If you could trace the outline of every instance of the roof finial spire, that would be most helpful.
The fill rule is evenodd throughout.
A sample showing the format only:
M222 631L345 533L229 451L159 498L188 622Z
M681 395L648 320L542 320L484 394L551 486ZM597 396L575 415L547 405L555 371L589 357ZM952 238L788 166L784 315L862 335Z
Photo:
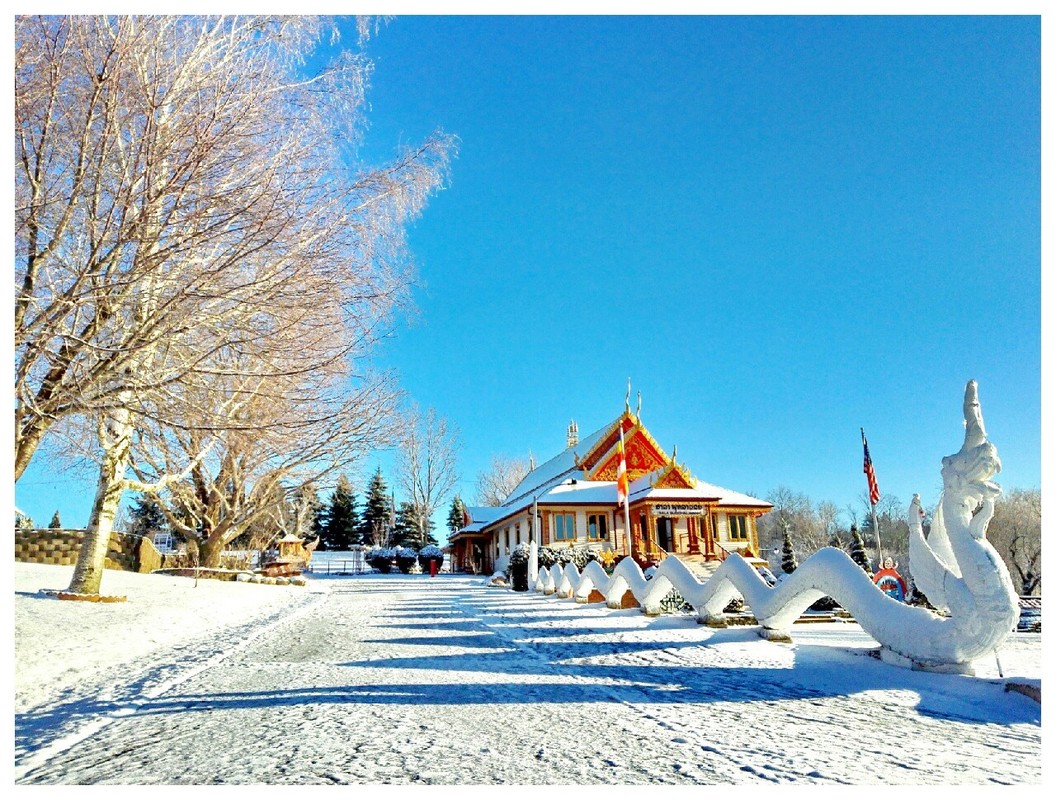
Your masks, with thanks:
M578 426L575 420L572 419L567 429L567 442L566 447L571 448L578 444Z
M637 394L637 406L635 416L636 420L640 423L640 414L642 398L640 389Z
M628 376L627 391L625 398L625 410L629 415L630 409L629 405L630 401L631 387L631 380Z

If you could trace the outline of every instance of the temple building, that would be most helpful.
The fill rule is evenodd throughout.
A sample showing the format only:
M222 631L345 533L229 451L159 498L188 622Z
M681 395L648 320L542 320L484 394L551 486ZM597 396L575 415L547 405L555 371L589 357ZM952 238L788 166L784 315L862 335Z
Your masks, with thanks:
M449 539L455 570L489 574L516 545L537 539L540 545L555 548L583 546L620 555L627 555L626 516L630 519L632 556L644 566L675 554L699 573L707 573L733 551L761 565L756 519L773 508L768 502L696 479L677 458L677 450L668 456L628 406L616 420L579 441L576 422L570 423L566 450L530 471L499 507L468 507L466 524ZM629 486L627 515L617 497L617 476L621 430Z

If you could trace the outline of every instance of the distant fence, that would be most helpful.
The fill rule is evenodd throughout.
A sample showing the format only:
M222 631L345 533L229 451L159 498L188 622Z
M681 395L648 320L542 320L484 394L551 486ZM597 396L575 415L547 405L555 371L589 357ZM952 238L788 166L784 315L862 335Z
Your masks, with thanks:
M15 561L62 565L75 565L85 534L84 530L74 529L15 529ZM147 537L119 532L111 532L104 568L145 573L162 567L162 556Z
M314 551L310 562L304 571L318 575L347 575L371 572L373 568L365 561L365 551Z

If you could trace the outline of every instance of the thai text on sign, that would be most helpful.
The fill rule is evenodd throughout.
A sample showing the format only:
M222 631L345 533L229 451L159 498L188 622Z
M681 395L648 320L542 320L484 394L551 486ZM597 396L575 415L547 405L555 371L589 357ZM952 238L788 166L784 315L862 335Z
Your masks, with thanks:
M659 503L652 506L653 515L660 516L684 517L691 516L702 516L705 512L705 508L704 504L692 503Z

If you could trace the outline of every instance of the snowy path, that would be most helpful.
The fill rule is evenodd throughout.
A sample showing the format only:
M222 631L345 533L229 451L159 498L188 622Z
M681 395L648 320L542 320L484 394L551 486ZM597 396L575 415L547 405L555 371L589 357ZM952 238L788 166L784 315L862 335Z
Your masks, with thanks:
M127 669L125 681L102 693L29 708L16 719L16 779L21 783L226 783L313 784L342 783L600 784L787 783L1040 783L1040 707L989 679L909 673L863 655L871 641L854 625L800 626L794 646L761 641L750 628L710 632L688 618L646 618L640 613L484 588L478 579L380 576L317 582L322 591L294 594L287 614L266 616L196 645L184 645L174 670L171 653L145 660L147 670ZM858 652L824 643L860 643Z

